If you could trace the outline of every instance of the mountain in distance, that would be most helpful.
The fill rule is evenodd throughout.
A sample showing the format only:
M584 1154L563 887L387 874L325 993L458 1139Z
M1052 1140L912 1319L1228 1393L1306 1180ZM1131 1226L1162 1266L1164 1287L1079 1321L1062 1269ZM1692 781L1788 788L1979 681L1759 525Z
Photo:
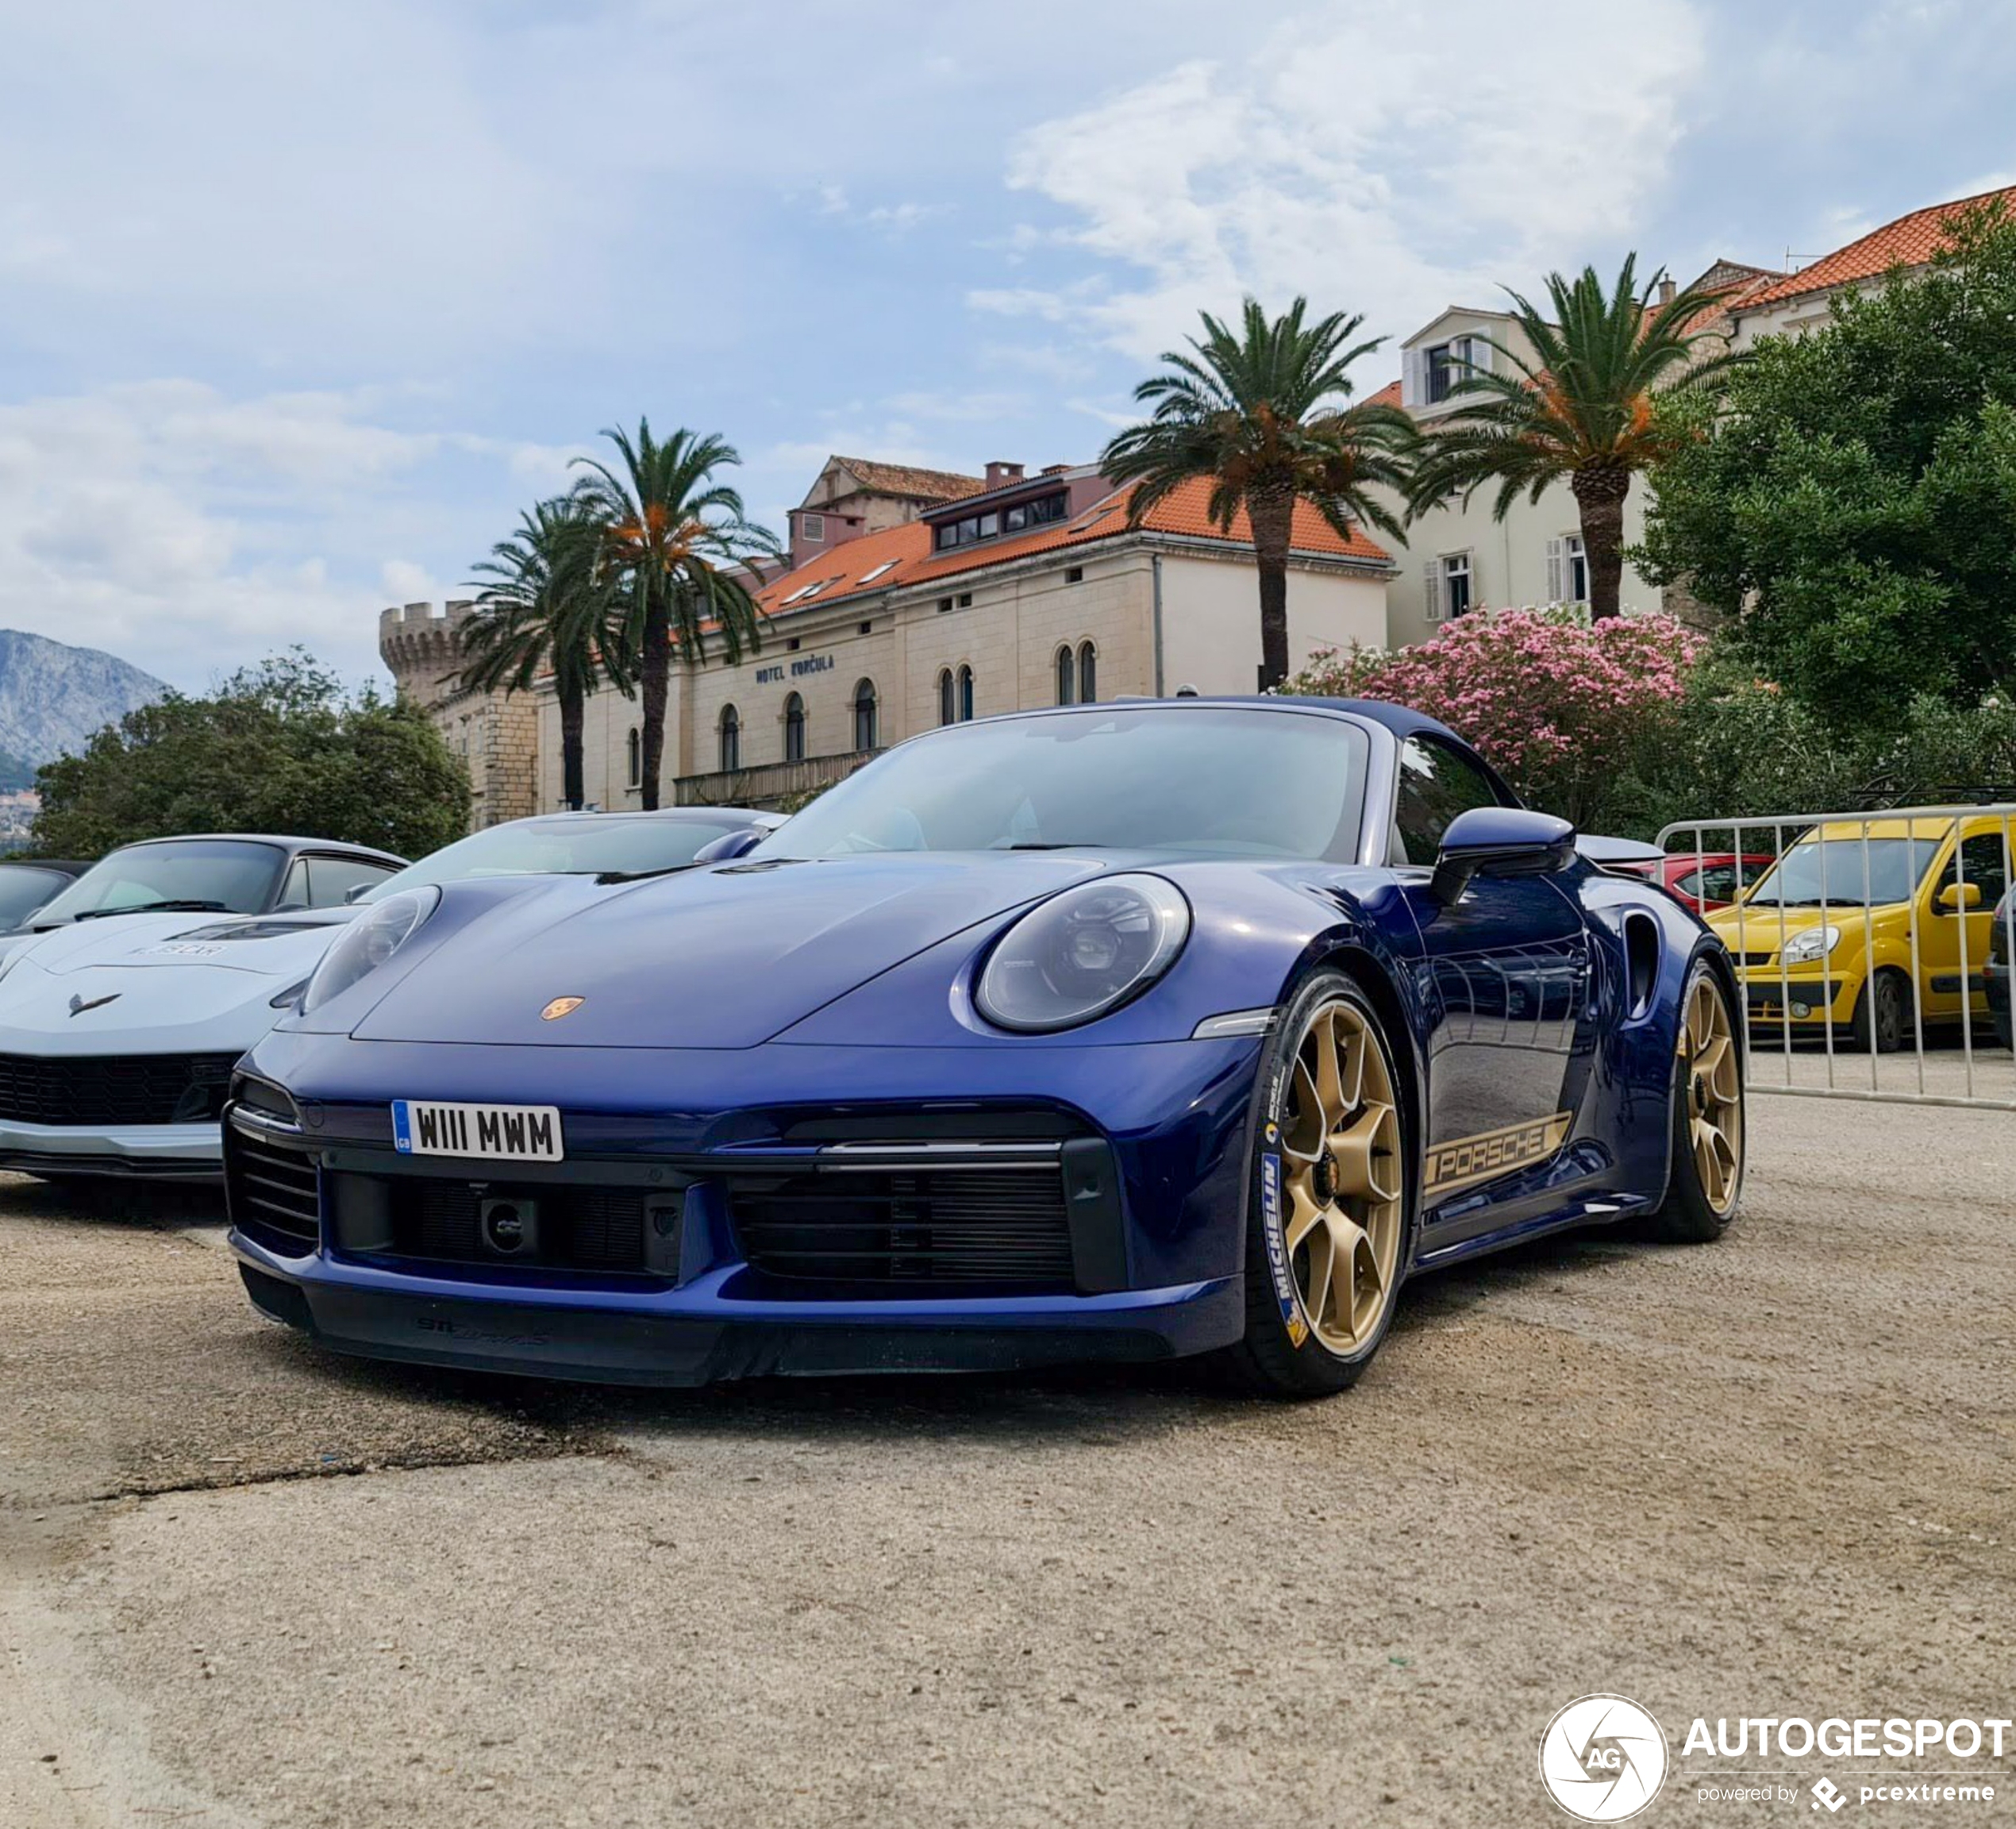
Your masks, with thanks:
M168 690L165 683L114 656L95 649L74 646L18 630L0 629L0 791L13 785L31 785L34 768L63 753L79 752L97 730L144 704L157 700Z

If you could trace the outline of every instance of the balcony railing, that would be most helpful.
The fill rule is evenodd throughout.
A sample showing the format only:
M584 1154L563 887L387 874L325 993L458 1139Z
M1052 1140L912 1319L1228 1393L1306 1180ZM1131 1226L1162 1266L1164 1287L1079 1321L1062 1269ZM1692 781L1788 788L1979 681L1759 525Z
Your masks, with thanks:
M680 777L674 784L674 803L679 806L731 806L759 809L791 808L843 780L881 751L878 748L754 765L749 768Z

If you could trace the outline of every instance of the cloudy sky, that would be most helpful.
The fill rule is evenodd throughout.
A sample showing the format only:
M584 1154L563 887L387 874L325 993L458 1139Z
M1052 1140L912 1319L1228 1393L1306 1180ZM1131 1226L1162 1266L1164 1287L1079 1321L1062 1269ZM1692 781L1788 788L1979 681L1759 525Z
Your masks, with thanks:
M2016 179L2016 0L1021 0L1018 6L660 0L0 0L0 622L113 650L184 687L296 641L360 677L371 672L381 605L458 593L473 561L608 424L651 419L722 431L740 447L751 508L775 523L833 450L971 469L995 456L1037 464L1090 456L1124 413L1132 381L1208 306L1306 293L1399 337L1447 304L1632 248L1686 279L1721 254L1769 265L1815 256L1899 213ZM1383 352L1364 372L1368 390L1398 372Z

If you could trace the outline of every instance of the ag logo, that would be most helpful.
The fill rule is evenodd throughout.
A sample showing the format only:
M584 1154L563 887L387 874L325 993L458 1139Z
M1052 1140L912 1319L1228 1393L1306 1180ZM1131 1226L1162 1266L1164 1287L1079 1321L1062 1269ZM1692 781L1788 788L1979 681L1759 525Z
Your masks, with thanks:
M1616 1823L1635 1816L1653 1800L1662 1785L1668 1765L1668 1746L1662 1730L1650 1713L1626 1698L1599 1693L1572 1701L1556 1714L1542 1735L1539 1758L1541 1781L1552 1799L1571 1815L1588 1822Z

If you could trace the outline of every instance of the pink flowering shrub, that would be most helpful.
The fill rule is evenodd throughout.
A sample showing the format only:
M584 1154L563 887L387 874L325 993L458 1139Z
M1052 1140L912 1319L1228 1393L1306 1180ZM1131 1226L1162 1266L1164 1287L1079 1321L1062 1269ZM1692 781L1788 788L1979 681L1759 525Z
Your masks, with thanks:
M1675 619L1659 613L1616 617L1594 625L1575 610L1520 609L1474 612L1452 622L1432 641L1392 651L1355 648L1319 657L1282 689L1288 693L1375 699L1406 705L1445 722L1489 758L1530 803L1584 823L1602 811L1615 784L1632 775L1676 726L1690 673L1701 655L1699 640Z

